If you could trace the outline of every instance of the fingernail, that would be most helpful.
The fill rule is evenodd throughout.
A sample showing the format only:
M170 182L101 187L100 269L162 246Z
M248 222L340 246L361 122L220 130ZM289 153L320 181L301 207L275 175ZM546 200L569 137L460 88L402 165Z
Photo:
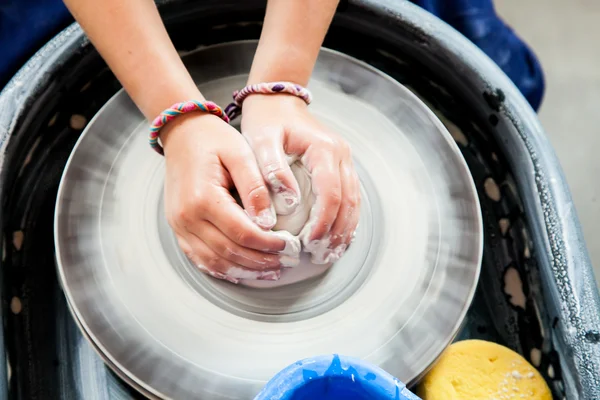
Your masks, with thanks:
M279 271L268 271L261 273L257 279L257 280L276 281L280 279L281 272Z
M273 196L273 201L276 211L281 215L288 215L295 211L299 203L299 200L297 196L293 191L289 190L285 190L285 191L278 193Z
M333 255L334 253L337 258L337 260L336 261L340 259L344 254L347 248L347 245L345 244L339 244L333 251Z
M320 265L329 263L328 259L332 251L329 247L331 239L327 236L320 240L313 240L308 242L304 242L304 250L312 254L311 261L315 264L320 264Z
M222 280L225 280L234 284L238 284L239 282L239 280L224 274L217 272L208 270L208 274L214 278Z
M270 229L276 224L276 218L275 211L271 208L260 211L256 216L251 217L254 223L260 226L261 228Z
M297 237L292 237L288 239L290 240L285 240L285 248L281 251L280 252L281 255L288 256L296 258L300 256L299 255L301 250L301 246L300 241Z
M239 282L239 280L228 276L226 274L223 279L229 282L237 285Z
M272 172L266 175L273 195L273 201L276 212L281 215L288 215L294 211L300 202L299 195L282 183L277 177L275 173Z
M253 280L257 279L260 273L259 271L255 271L242 268L238 267L231 267L227 269L227 273L226 275L234 279L242 279Z
M330 257L332 253L332 251L327 251L329 252L321 253L316 253L312 254L311 259L312 264L323 265L330 263Z
M299 265L300 261L299 257L293 257L285 255L284 255L279 258L280 264L284 267L294 267Z
M356 237L356 233L359 228L360 224L357 224L357 225L354 230L351 235L350 243L354 242L354 241Z
M301 249L300 239L297 237L286 231L274 231L270 232L277 237L285 242L285 246L283 250L279 251L279 254L286 256L295 257L299 257Z
M323 258L323 264L327 264L332 263L339 261L344 254L347 248L347 244L341 244L336 247L330 251L326 252Z

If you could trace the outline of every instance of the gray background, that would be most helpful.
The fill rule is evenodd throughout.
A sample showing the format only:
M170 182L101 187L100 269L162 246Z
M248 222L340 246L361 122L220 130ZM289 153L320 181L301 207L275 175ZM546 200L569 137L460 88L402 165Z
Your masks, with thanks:
M546 79L546 94L539 114L542 123L557 153L571 189L597 279L600 278L600 181L600 159L596 157L600 148L600 2L596 0L496 0L495 5L498 13L532 48L541 61Z

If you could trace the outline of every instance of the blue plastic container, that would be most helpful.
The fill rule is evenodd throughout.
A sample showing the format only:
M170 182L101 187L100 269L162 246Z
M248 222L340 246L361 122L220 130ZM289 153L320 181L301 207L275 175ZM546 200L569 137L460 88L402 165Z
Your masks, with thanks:
M328 355L310 358L294 363L283 370L274 377L257 396L254 400L421 400L408 390L404 384L383 370L359 359L337 355Z

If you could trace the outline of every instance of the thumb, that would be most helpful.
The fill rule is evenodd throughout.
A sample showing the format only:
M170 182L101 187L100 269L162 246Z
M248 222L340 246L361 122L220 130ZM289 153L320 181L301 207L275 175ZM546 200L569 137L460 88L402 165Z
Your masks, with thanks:
M301 196L298 184L291 170L290 165L293 157L286 155L283 148L280 135L275 134L273 135L265 135L259 140L253 139L250 143L253 149L263 177L271 192L274 207L277 214L282 215L290 215L296 208L301 200Z

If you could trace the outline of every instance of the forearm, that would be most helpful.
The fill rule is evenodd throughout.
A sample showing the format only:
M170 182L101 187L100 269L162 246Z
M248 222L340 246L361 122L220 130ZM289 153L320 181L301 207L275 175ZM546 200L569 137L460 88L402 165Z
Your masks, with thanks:
M64 0L67 6L130 96L148 119L152 119L166 108L177 102L193 99L204 100L177 53L168 35L153 0Z
M340 0L269 0L262 33L249 78L249 84L271 81L290 81L305 86L308 82L315 64L319 51L336 9Z

